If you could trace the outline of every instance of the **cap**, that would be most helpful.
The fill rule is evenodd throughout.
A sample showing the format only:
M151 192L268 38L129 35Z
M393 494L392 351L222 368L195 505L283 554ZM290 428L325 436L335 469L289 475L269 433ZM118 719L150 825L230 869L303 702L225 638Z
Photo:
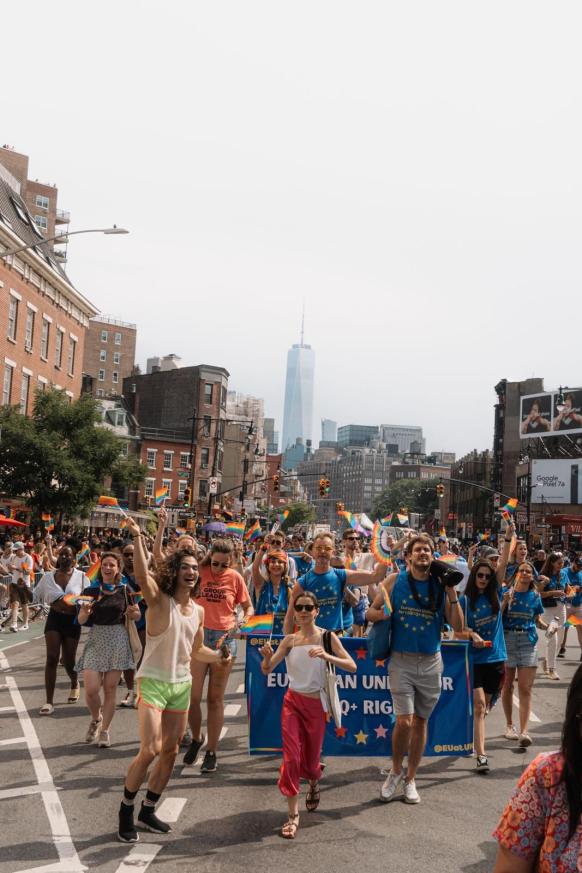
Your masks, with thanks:
M24 543L20 541L16 542L13 545L14 550L17 550L24 549Z
M493 557L500 557L499 551L493 547L489 546L481 550L480 556L487 559Z

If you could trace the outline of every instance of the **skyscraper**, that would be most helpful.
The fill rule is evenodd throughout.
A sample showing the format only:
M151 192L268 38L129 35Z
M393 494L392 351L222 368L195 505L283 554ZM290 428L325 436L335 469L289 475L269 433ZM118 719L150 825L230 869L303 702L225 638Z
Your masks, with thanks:
M304 318L302 318L301 335L301 342L292 346L287 355L287 365L284 408L282 451L294 445L299 436L305 441L312 439L313 390L315 354L311 346L304 344Z

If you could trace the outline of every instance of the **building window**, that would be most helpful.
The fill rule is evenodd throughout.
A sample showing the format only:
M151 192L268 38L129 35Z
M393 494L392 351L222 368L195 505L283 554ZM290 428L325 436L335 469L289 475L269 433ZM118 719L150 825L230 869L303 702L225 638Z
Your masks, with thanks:
M71 336L69 339L68 362L68 373L70 376L74 375L74 371L76 350L76 341Z
M98 381L100 382L104 382L105 380L105 370L101 369L98 372Z
M48 231L48 218L43 215L34 215L34 222L41 230Z
M126 459L129 455L129 446L127 441L123 441L121 445L120 451L120 455Z
M43 360L48 360L49 337L50 335L50 323L47 319L43 318L42 323L41 342L41 346L40 353Z
M8 330L7 335L9 339L14 341L16 340L16 336L18 313L18 299L10 295L8 318Z
M100 351L100 362L106 362L107 358L107 351L103 349L101 350Z
M105 390L100 388L96 390L96 396L99 398L103 398L105 395Z
M116 332L115 335L114 339L115 345L121 345L121 340L122 336L121 333Z
M12 387L13 373L13 367L5 363L3 385L3 405L10 405Z
M101 333L101 342L106 343L108 342L108 331L106 330L102 330Z
M27 414L28 403L30 386L30 375L26 373L23 373L21 386L20 399L20 411L23 415Z
M47 390L47 382L39 376L37 390L41 392L43 392Z
M227 396L227 389L225 386L221 386L221 406L222 408L226 408Z
M35 200L35 204L37 208L43 209L48 211L49 207L49 198L43 195L36 194Z
M146 498L153 498L154 494L155 480L154 478L145 478L145 489L144 493Z
M120 363L120 353L118 352L114 352L113 357L113 361L114 365L119 365Z
M28 308L26 313L25 336L25 350L32 353L33 344L34 328L35 314L32 309Z
M163 451L163 470L173 470L173 451Z
M183 498L185 490L188 484L188 480L184 479L180 479L178 482L178 496L179 498Z
M203 421L203 436L209 437L211 433L211 420L212 422L211 416L204 416Z
M118 371L113 371L112 376L112 381L114 384L118 384L119 380L119 375Z
M206 382L204 389L204 402L207 404L211 404L213 395L213 384Z
M186 452L180 452L180 469L185 470L189 468L190 464L190 454Z
M63 337L64 331L58 327L56 334L55 343L55 367L60 370L62 363L62 359ZM99 380L104 382L104 378Z
M156 464L157 450L155 449L147 449L147 466L151 469L156 469Z
M203 479L199 480L199 496L200 498L204 498L208 496L207 491L207 480Z
M200 468L207 468L209 463L209 459L210 449L208 448L202 448L200 454Z
M168 499L171 498L172 486L172 480L170 479L163 479L162 482L162 487L167 488L168 490Z

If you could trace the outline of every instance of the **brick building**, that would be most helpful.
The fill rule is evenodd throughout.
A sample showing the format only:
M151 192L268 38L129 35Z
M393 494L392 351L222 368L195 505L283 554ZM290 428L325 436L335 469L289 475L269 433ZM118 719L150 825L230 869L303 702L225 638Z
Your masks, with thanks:
M83 361L83 374L89 378L87 384L91 393L98 398L120 395L122 391L123 380L132 374L135 366L136 332L136 325L107 317L99 316L90 320L85 342Z
M90 318L97 314L97 309L73 286L34 222L19 191L20 185L0 163L0 363L2 378L2 404L20 405L23 414L30 413L36 390L44 390L49 386L64 390L71 399L80 396L85 336ZM2 253L29 244L34 247L15 255L2 257Z
M140 496L143 502L168 480L171 484L171 502L178 500L179 493L186 487L182 482L187 482L192 490L191 505L201 514L207 514L209 502L209 479L215 477L220 485L222 477L227 390L229 372L223 368L206 365L201 365L129 376L123 380L123 394L127 407L137 420L141 429L142 441L141 459L152 471ZM184 456L192 451L192 461L189 478L178 476L178 470L184 471ZM174 452L171 467L167 456Z

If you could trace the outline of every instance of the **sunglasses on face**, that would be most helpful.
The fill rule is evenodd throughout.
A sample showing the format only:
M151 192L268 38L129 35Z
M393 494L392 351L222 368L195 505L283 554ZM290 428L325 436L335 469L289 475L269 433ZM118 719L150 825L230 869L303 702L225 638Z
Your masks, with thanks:
M294 608L296 612L300 612L304 611L308 612L312 612L315 608L314 604L296 604Z
M479 571L476 575L476 578L488 580L492 578L492 577L490 573L479 573Z
M357 537L345 537L346 541L357 541L360 539Z

